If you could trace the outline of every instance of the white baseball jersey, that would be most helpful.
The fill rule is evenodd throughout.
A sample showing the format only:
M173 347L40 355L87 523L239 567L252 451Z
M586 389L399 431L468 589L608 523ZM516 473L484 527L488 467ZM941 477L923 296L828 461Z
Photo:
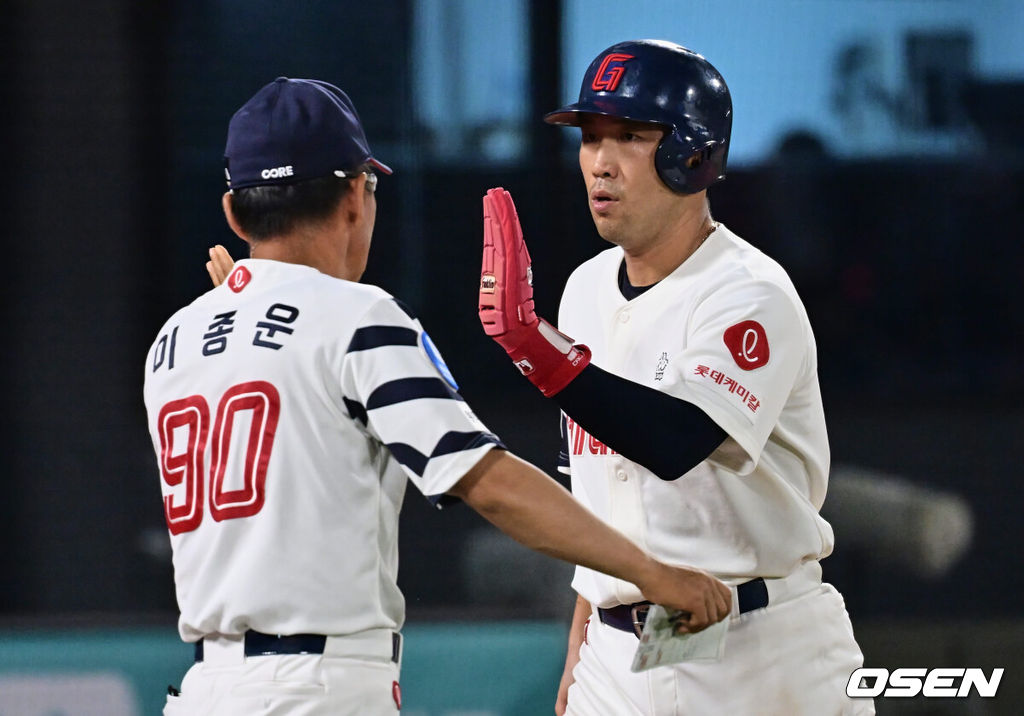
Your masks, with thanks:
M238 262L227 281L170 317L149 352L144 386L149 426L160 469L165 516L171 535L181 637L190 642L210 633L239 634L249 629L274 634L310 633L343 636L375 628L400 629L404 620L404 600L396 584L398 515L408 479L435 503L498 441L472 413L422 327L383 289L329 277L308 266L251 259Z
M730 436L709 458L675 481L663 481L640 465L617 454L564 416L562 471L571 474L572 490L578 500L662 561L701 567L728 582L786 576L802 563L829 555L833 544L832 527L817 514L826 493L829 452L818 382L815 342L804 307L784 270L774 261L720 224L697 251L666 278L629 302L622 296L616 280L624 252L616 246L583 263L569 278L560 306L559 329L592 349L594 364L610 372L698 405ZM579 567L572 586L594 605L607 607L643 599L634 585Z

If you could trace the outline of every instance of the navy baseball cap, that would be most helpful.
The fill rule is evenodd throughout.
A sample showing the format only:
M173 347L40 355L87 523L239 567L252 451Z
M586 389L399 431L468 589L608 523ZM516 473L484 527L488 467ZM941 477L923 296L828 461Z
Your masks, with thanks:
M229 123L225 154L225 172L229 189L257 186L284 184L334 174L341 176L367 163L385 174L392 174L391 168L372 156L357 112L350 98L342 91L329 83L315 80L279 77L261 89L235 113Z

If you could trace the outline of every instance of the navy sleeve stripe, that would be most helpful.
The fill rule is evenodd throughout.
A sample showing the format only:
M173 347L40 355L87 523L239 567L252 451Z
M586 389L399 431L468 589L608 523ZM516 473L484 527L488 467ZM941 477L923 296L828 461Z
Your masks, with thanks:
M418 332L409 328L397 326L390 326L374 325L360 328L354 333L347 350L350 353L387 346L414 346L418 344Z
M502 448L506 447L495 434L477 431L469 432L458 432L452 431L444 434L428 457L415 448L405 443L388 443L388 447L397 461L422 477L431 458L474 449L486 444L494 444Z
M413 320L417 320L417 317L411 309L403 302L399 299L393 297L392 299L395 303L409 318Z
M368 422L367 413L366 409L359 403L343 396L342 400L352 419L362 423L365 427Z
M432 452L431 457L435 457L474 449L485 444L494 444L504 449L505 447L501 440L494 434L477 431L469 432L456 432L452 431L443 436Z
M387 445L392 454L399 463L413 471L417 476L422 476L425 471L429 458L410 445L403 443L388 443Z
M377 387L369 396L366 406L367 411L403 402L427 398L436 398L463 401L462 397L443 380L439 378L429 377L425 378L407 378L386 382Z

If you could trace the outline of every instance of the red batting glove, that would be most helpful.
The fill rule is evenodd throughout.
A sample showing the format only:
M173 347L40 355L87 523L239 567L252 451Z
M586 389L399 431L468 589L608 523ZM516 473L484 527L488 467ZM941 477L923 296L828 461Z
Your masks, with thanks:
M479 316L485 332L504 348L520 371L548 397L557 394L585 368L591 357L590 349L583 345L574 345L572 339L558 331L546 321L537 317L534 310L531 263L514 204L509 193L500 187L489 190L483 199L484 217L484 241L479 300Z

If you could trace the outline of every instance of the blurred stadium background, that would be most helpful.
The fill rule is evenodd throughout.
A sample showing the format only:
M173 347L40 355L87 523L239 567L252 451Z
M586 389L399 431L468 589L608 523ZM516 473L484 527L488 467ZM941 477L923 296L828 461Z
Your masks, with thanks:
M1024 277L1024 3L1014 0L505 0L270 1L11 0L0 18L0 118L7 189L0 193L11 270L0 287L0 324L11 339L0 352L4 492L0 511L0 716L151 715L188 664L189 650L177 640L169 552L141 395L144 354L165 316L206 289L205 248L218 242L241 254L220 213L223 144L228 118L255 90L278 75L327 79L349 92L362 114L375 154L397 170L381 181L375 246L365 280L389 289L418 311L477 413L518 453L554 473L558 412L523 381L478 327L475 310L481 195L498 184L515 195L534 260L539 312L554 319L562 283L574 266L603 247L591 224L574 158L576 134L544 125L540 115L575 96L584 68L597 52L618 40L653 37L675 40L708 56L730 83L736 110L728 180L710 191L713 214L785 265L803 296L816 331L834 464L832 489L824 510L837 529L837 552L824 563L825 574L844 594L869 666L1005 668L997 699L879 699L878 714L1017 714L1024 711L1024 586L1019 441L1024 429L1024 319L1019 288ZM411 489L402 516L401 581L409 602L404 712L422 716L549 714L560 672L571 601L566 567L525 552L464 508L437 514Z

